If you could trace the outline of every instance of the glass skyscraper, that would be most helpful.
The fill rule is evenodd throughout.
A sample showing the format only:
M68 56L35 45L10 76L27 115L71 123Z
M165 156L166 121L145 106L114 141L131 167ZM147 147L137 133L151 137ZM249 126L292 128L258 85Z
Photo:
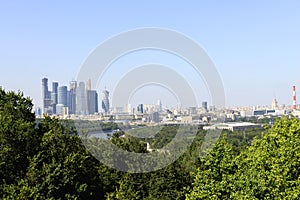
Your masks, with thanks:
M70 84L69 103L68 108L69 106L69 113L72 114L76 114L76 96L77 82L75 81L71 81Z
M109 101L109 91L107 91L106 89L102 91L102 112L107 113L109 113L110 108Z
M63 104L61 105L67 106L67 86L60 86L58 89L58 104Z
M76 114L81 115L85 115L86 113L86 100L85 96L86 91L85 84L84 82L79 82L79 84L76 91Z
M42 108L42 113L45 114L51 114L52 112L52 110L50 106L51 106L51 97L50 93L48 89L48 80L47 78L43 78L42 81L42 102L43 100L42 105L43 105Z
M87 92L87 96L88 114L94 114L98 112L98 95L96 91L94 90L88 90Z

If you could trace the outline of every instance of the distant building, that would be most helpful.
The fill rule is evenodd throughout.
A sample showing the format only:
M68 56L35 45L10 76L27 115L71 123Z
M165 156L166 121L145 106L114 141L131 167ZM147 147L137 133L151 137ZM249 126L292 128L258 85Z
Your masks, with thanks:
M278 108L278 103L276 99L273 99L272 104L272 109L274 110Z
M212 105L213 106L209 106L209 111L211 112L215 112L216 111L216 107Z
M58 82L53 82L52 85L51 99L53 104L57 104L58 102Z
M157 104L158 108L158 112L162 112L162 104L161 100L158 100Z
M86 89L87 91L91 90L91 80L89 78L86 82Z
M126 104L124 108L124 111L129 114L132 114L133 113L131 104Z
M87 93L87 98L88 114L93 114L98 113L98 95L96 91L94 90L88 90Z
M62 104L56 104L56 114L59 115L63 115L63 111L64 105Z
M42 113L42 111L40 107L37 107L35 111L35 115L38 117L41 117Z
M159 112L154 112L150 114L150 121L152 122L156 122L156 123L160 122L160 117Z
M52 85L51 100L52 102L51 103L53 111L53 114L56 114L56 105L58 102L58 82L53 82Z
M61 105L67 106L67 96L68 96L67 92L68 94L67 90L67 86L62 86L58 87L58 104L63 104Z
M202 110L205 112L209 111L208 110L208 106L206 105L208 105L206 101L202 102Z
M42 102L43 100L42 105L42 113L45 114L52 114L51 99L51 94L48 89L48 80L47 78L43 78L42 81Z
M188 115L193 115L197 114L197 108L195 107L189 107L188 110Z
M102 91L102 112L107 113L105 114L109 113L110 109L109 98L109 91L107 91L106 89Z
M85 83L83 82L79 82L79 84L76 90L76 114L81 115L85 115L86 113L86 99L85 95L86 97Z
M253 113L254 116L258 116L271 115L275 115L276 111L272 109L273 110L254 110Z
M144 112L143 104L139 104L137 108L138 113L143 114L141 113L145 113Z
M76 114L76 96L77 82L75 81L71 81L70 84L69 100L69 104L68 105L69 109L69 113L72 114Z
M263 127L261 125L247 122L230 122L228 123L223 123L217 124L210 126L204 126L203 129L206 130L218 130L216 129L222 130L239 131L248 129L253 128L259 128Z

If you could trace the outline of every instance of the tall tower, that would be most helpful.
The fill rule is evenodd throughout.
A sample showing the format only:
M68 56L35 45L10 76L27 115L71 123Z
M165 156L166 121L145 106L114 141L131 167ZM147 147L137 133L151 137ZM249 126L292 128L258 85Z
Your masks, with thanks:
M58 103L58 82L52 82L52 87L51 98L52 104L53 114L56 114L56 106Z
M45 112L45 114L48 113L49 110L48 110L51 104L50 93L48 89L48 80L47 78L43 78L42 81L42 108L43 108L42 111L43 115Z
M162 103L160 99L157 101L158 111L158 112L162 112Z
M207 101L203 101L202 104L202 110L206 112L208 111L208 106Z
M278 103L275 97L272 102L272 109L274 110L278 108Z
M107 91L106 89L102 91L102 111L105 113L109 113L110 108L109 101L109 91Z
M76 96L77 82L75 81L71 81L70 84L69 103L68 108L69 106L69 113L72 114L76 114Z
M60 86L58 89L58 104L61 104L65 106L66 108L67 104L67 86Z
M52 89L51 96L52 104L57 104L58 102L58 82L53 82L52 85Z
M85 83L83 82L79 82L79 84L76 90L76 114L81 115L85 115L86 113L86 92Z
M296 108L296 86L293 86L293 106L292 108L295 112Z
M89 90L91 90L91 79L88 79L86 82L86 88L87 92Z
M94 114L98 112L98 95L96 91L97 90L88 90L87 93L87 108L88 114Z

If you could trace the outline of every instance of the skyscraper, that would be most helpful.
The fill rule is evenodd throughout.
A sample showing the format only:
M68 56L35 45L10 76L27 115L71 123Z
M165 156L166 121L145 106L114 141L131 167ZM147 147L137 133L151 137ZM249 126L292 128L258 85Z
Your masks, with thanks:
M71 81L70 84L69 103L68 108L69 106L69 113L72 114L76 114L76 96L77 82L75 81Z
M53 82L52 85L51 99L52 103L51 103L53 111L53 114L56 114L56 106L58 102L58 82Z
M42 102L43 100L42 113L45 114L50 114L52 113L51 104L50 93L48 89L48 80L47 78L43 78L42 81Z
M52 85L52 92L51 97L52 103L57 104L58 102L58 82L53 82Z
M110 109L109 100L109 91L107 91L106 89L102 91L102 112L107 113L105 114L109 113Z
M85 95L86 101L85 99L86 106L85 104L86 108L86 114L90 114L89 111L89 98L88 93L91 89L91 81L89 78L86 82L85 89L86 89L85 93L86 91Z
M162 112L162 104L160 98L157 103L158 109L157 108L158 112Z
M62 86L58 87L58 104L61 104L65 106L66 108L67 104L67 86Z
M91 90L91 79L88 79L86 82L86 89L87 91Z
M85 83L83 82L79 82L79 84L76 90L76 114L81 115L85 115L86 113L86 101L85 94L86 96Z
M272 102L272 109L274 109L274 110L278 108L278 103L276 99L274 98Z
M143 104L139 104L137 108L138 113L143 114L144 112Z
M98 112L98 95L96 91L94 90L88 90L87 93L87 98L88 104L87 102L88 107L87 112L88 110L88 114L94 114Z
M209 111L208 110L207 103L205 100L203 103L202 101L202 110L205 112Z

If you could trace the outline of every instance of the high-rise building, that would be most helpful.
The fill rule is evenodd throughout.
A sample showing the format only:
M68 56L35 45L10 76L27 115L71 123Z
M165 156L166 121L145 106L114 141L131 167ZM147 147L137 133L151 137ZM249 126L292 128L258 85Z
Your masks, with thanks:
M48 80L47 78L43 78L42 81L42 102L43 100L42 113L45 114L52 114L51 103L51 97L50 93L48 89Z
M143 114L141 113L145 113L144 112L143 104L139 104L137 108L138 113Z
M52 103L53 114L56 114L56 106L58 102L58 82L53 82L52 85L51 99Z
M205 101L203 102L202 103L202 110L206 112L208 111L208 109L207 102Z
M68 106L69 108L69 113L72 114L76 114L76 96L77 82L75 81L71 81L70 84L69 102Z
M52 103L57 104L58 102L58 82L53 82L52 85L52 90L51 97Z
M88 90L87 93L87 101L88 109L87 107L88 114L94 114L98 112L98 95L96 91L94 90Z
M85 83L83 82L79 82L79 84L76 90L76 114L81 115L85 115L86 113L86 99L85 95L86 97Z
M272 108L273 110L278 109L278 103L276 99L274 98L272 102Z
M89 114L89 100L88 93L91 89L91 81L89 78L86 82L85 89L86 89L85 93L86 92L85 96L86 100L85 99L86 107L86 114Z
M61 104L65 106L66 108L67 104L67 86L62 86L58 87L58 104Z
M158 100L157 104L158 108L158 112L162 112L162 105L161 100Z
M86 83L86 89L87 91L91 90L91 80L89 78Z
M106 89L102 91L102 112L107 113L109 113L110 109L109 100L109 91L107 91Z

